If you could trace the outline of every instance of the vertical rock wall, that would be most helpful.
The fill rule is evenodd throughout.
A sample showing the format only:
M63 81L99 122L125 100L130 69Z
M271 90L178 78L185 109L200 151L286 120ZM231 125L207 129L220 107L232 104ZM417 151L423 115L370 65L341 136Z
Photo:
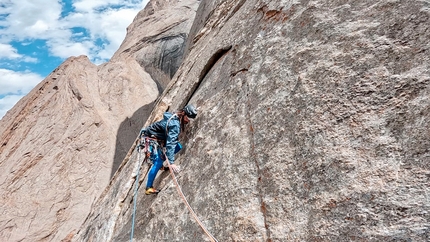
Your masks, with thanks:
M151 122L164 110L175 110L187 103L193 103L200 108L198 117L191 122L182 140L185 147L176 160L183 168L178 181L189 202L211 233L220 241L425 241L430 237L430 153L429 149L430 91L429 30L430 6L429 1L382 1L376 0L340 1L318 0L312 1L258 0L242 1L202 1L193 27L187 56L149 118ZM160 173L155 184L164 190L156 196L144 196L144 177L138 191L138 207L136 214L135 241L210 241L184 207L168 174ZM79 241L100 241L102 237L114 242L130 240L134 176L139 156L132 148L120 171L102 196L74 240Z

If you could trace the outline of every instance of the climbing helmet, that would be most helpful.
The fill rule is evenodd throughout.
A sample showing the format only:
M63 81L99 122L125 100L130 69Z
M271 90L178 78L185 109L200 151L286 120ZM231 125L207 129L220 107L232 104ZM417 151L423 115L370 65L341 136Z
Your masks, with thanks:
M188 117L194 119L197 115L197 109L191 104L186 105L183 109L183 110Z

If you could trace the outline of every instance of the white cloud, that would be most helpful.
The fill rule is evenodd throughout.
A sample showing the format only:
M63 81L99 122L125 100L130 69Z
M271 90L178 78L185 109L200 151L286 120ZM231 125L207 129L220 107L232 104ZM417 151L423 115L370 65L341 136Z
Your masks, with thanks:
M34 39L40 39L47 40L50 53L55 56L63 58L79 55L88 55L91 60L108 60L120 46L126 34L126 29L140 10L144 8L148 0L75 0L73 4L75 12L68 13L67 17L61 18L62 6L61 1L55 0L7 0L2 11L8 14L5 21L0 21L0 42L5 43L12 40L19 40L28 42ZM89 36L74 34L71 29L76 27L85 28ZM102 39L104 46L98 45ZM15 51L15 58L19 54ZM93 44L88 44L89 40Z
M42 81L43 77L35 73L25 72L15 72L10 70L4 69L0 69L0 119L4 116L7 111L11 108L24 96L39 83Z
M0 119L5 115L7 111L11 109L24 95L8 95L1 99L0 100Z
M63 42L56 40L52 40L47 43L50 48L51 53L55 55L56 56L63 58L67 58L71 56L87 55L88 56L90 55L90 51L94 46L94 45L91 41L87 41L79 43L74 43L70 41L64 42Z
M31 32L36 33L43 33L50 29L48 23L43 20L38 20L31 26L27 28L31 30Z
M11 59L20 61L27 62L37 63L38 61L37 59L32 57L26 56L19 54L18 53L17 49L12 46L8 44L1 44L0 42L0 59Z
M3 39L7 39L11 40L14 39L23 40L28 38L32 38L36 39L40 38L49 32L49 30L55 30L57 26L57 23L61 13L62 5L56 0L9 0L6 4L6 10L8 15L5 21L2 22L0 26L4 26L4 29L0 29L0 33Z
M25 56L21 59L25 62L29 62L36 63L40 61L36 58Z
M126 29L138 12L144 8L148 0L75 0L73 4L75 12L68 14L65 18L61 18L62 5L60 0L6 0L4 4L6 6L0 11L9 14L5 21L0 21L0 26L5 27L0 29L0 41L3 42L15 39L28 41L32 39L42 39L47 40L51 55L63 58L67 58L71 56L86 55L92 60L108 60L120 46L126 34ZM85 28L90 36L73 34L71 28L78 27ZM104 46L97 45L101 39L104 43ZM15 51L15 58L22 57Z
M103 59L109 59L119 47L124 39L126 32L126 27L131 23L139 11L135 9L118 9L116 10L112 10L106 11L103 15L99 15L96 21L98 23L97 25L89 26L90 31L100 38L104 39L107 43L101 51L94 53L96 57ZM122 38L118 38L118 36L122 36Z
M86 7L82 6L78 8L89 12L85 13L81 12L71 14L65 18L63 22L65 28L82 27L86 29L90 33L90 37L94 44L93 46L87 46L91 48L87 52L91 60L99 59L108 60L120 46L126 34L126 29L131 23L136 15L143 7L141 4L134 8L113 8L107 9L102 12L97 12L94 8L106 6L105 1L91 2L93 1L86 1L80 3ZM102 39L105 45L96 47L95 41ZM119 2L118 0L112 0L108 3Z
M17 94L19 95L28 93L35 86L44 78L35 73L27 72L16 72L6 69L0 69L0 96L12 94Z
M143 0L90 0L92 1L84 0L75 0L73 5L77 11L82 12L92 12L95 10L102 8L102 9L107 7L108 6L124 6L128 8L132 8L141 9L145 6L148 1L147 0L141 1Z
M117 4L120 2L124 3L126 1L110 0L93 0L89 1L85 0L76 0L73 5L78 12L92 12L96 9L107 5Z
M10 45L8 44L1 44L0 42L0 58L3 58L14 59L22 57L22 55L18 54L16 49Z

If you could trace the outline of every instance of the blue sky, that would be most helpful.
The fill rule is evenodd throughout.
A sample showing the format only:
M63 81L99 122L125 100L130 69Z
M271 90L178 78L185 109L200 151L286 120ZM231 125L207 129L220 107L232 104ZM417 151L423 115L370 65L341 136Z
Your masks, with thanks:
M121 44L126 34L126 29L131 23L136 15L146 4L149 0L0 0L0 119L21 98L25 95L66 59L71 56L87 55L93 63L100 64L108 61Z

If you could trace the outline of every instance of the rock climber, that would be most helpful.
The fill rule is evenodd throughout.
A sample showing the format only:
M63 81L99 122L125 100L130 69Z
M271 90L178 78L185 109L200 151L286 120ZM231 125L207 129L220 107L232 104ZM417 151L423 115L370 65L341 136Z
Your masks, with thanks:
M180 167L174 164L175 159L174 156L182 147L178 141L178 137L180 133L189 122L189 118L194 119L197 115L197 109L192 104L188 104L181 110L174 113L165 112L162 120L156 122L147 127L143 128L140 133L140 137L144 140L148 148L149 157L152 163L148 176L145 195L156 194L161 192L153 187L153 182L159 170L169 170L169 167L163 167L163 162L166 158L163 153L162 149L165 147L165 153L172 169L176 173L180 172Z

